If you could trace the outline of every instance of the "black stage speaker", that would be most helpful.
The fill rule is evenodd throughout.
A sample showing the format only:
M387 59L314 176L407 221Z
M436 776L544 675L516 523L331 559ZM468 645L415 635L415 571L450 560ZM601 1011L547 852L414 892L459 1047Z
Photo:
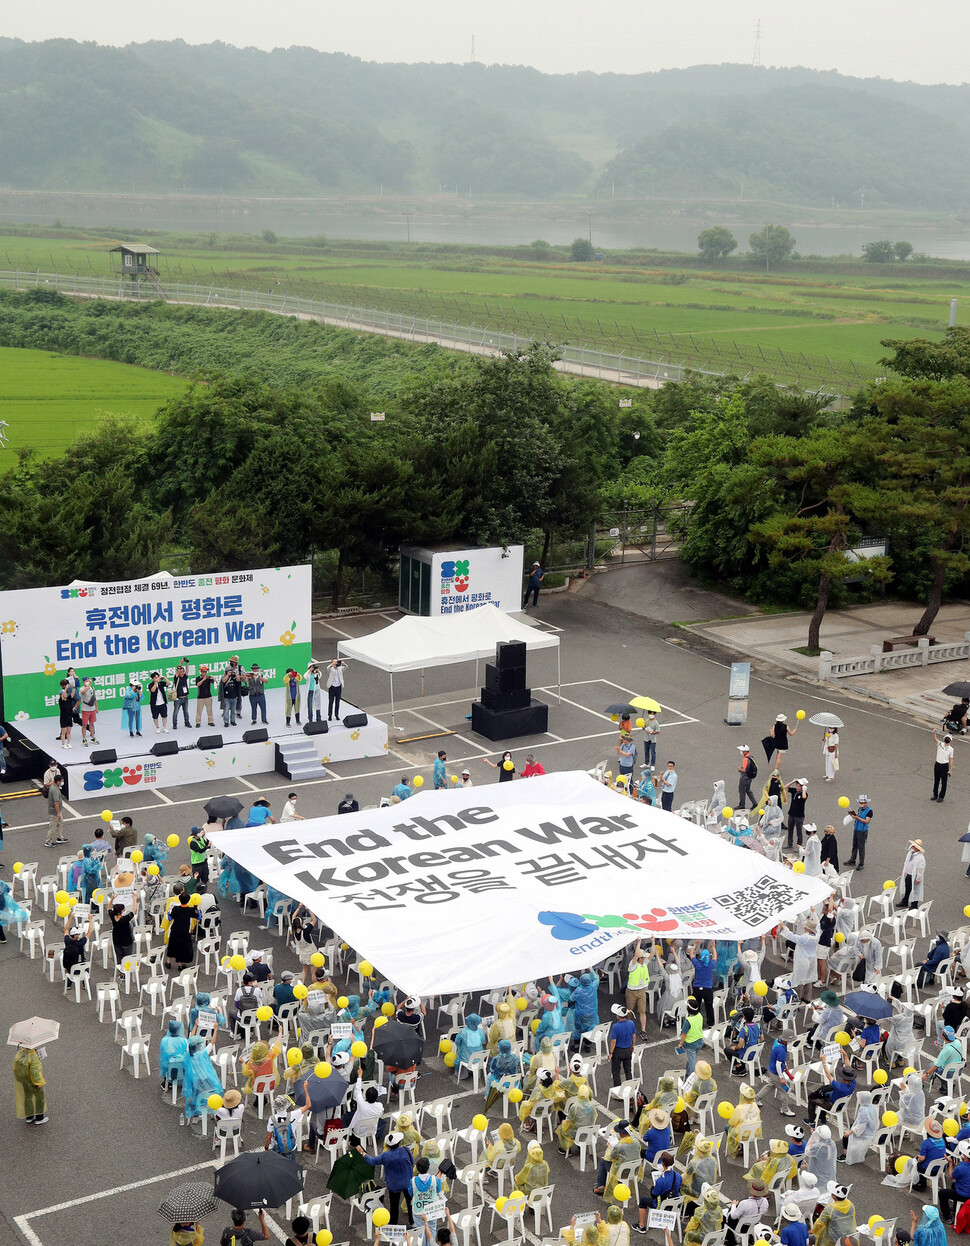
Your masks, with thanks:
M548 730L548 706L533 700L528 706L522 708L501 710L491 710L479 702L472 703L472 730L492 741L501 741L522 736L543 734Z
M310 735L323 734L327 733L329 729L329 725L327 721L309 721L303 725L303 734Z
M113 763L117 762L117 753L114 748L97 750L90 753L90 760L91 764L98 765Z
M496 644L496 665L500 670L525 669L526 665L527 648L525 641L507 641Z
M366 713L362 712L349 714L343 718L343 725L348 728L354 728L365 727L368 722L368 717Z
M501 695L519 692L525 687L526 672L524 667L505 668L492 664L485 664L485 686L491 692Z
M510 692L497 693L486 687L481 689L480 701L487 709L500 712L505 710L526 708L531 702L531 688L524 688Z
M203 750L223 748L223 738L221 734L215 734L198 737L196 744L198 749Z
M268 728L264 726L260 728L253 728L245 731L242 738L244 743L259 743L268 741Z
M150 751L152 755L157 757L175 755L179 752L179 747L177 741L171 741L159 742L153 745Z

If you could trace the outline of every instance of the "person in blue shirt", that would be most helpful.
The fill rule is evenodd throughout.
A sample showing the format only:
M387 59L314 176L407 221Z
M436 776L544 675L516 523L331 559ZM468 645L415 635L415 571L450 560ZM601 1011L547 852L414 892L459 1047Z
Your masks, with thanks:
M632 1076L632 1055L636 1032L636 1024L626 1009L619 1005L613 1005L613 1011L616 1018L609 1031L609 1050L611 1069L611 1084L616 1085L623 1080L630 1080Z
M666 1151L671 1144L672 1137L669 1114L663 1109L655 1108L648 1111L648 1119L650 1127L644 1134L642 1139L643 1145L642 1153L643 1157L648 1163L652 1162L657 1153Z
M394 1131L388 1134L385 1140L386 1151L376 1156L367 1155L359 1144L356 1148L367 1164L373 1167L383 1166L385 1183L388 1193L388 1209L390 1213L390 1223L397 1224L402 1193L406 1202L408 1227L413 1228L413 1218L411 1185L414 1161L411 1151L402 1145L403 1133Z
M434 790L440 790L445 789L447 785L446 762L447 759L445 750L438 750L436 758L433 767L433 786Z
M392 797L397 797L400 801L404 801L413 794L412 789L408 784L408 776L402 776L400 783L394 786L391 793Z
M800 1125L785 1125L785 1133L789 1140L789 1148L788 1152L789 1156L800 1157L804 1155L806 1147L805 1129Z
M662 809L668 812L672 810L674 795L678 780L678 776L675 770L675 764L672 760L667 762L665 770L660 774L661 805Z
M933 1118L926 1117L923 1127L926 1135L919 1149L917 1160L917 1167L919 1174L918 1180L913 1189L918 1191L927 1189L927 1182L924 1174L926 1169L933 1160L945 1158L946 1150L941 1123Z
M948 1184L941 1186L939 1193L939 1203L941 1214L947 1223L953 1224L957 1202L970 1200L970 1147L959 1146L948 1164Z
M648 1192L642 1187L639 1199L639 1223L633 1227L633 1231L639 1234L646 1234L647 1230L646 1225L649 1211L665 1199L678 1197L681 1191L683 1179L681 1175L674 1167L674 1157L669 1151L665 1151L658 1156L661 1171L653 1179L652 1189Z
M707 1026L714 1026L713 993L713 983L715 964L710 945L699 948L695 942L688 949L688 955L694 968L694 976L692 986L692 992L703 1008Z
M937 975L940 964L951 956L948 932L940 930L937 934L937 940L931 948L925 960L921 964L917 979L917 987L921 990L926 987L929 977Z
M781 1246L807 1246L809 1238L808 1228L803 1219L801 1211L796 1203L787 1203L782 1207L781 1216L782 1225L780 1235Z
M873 814L873 810L870 804L868 795L860 794L858 801L858 809L849 809L849 815L853 817L853 840L849 859L846 865L850 867L857 867L860 873L864 867L868 833Z
M769 1057L768 1068L768 1080L770 1085L776 1093L780 1091L784 1097L791 1093L791 1079L788 1073L787 1064L788 1057L787 1040L782 1034L774 1040ZM792 1118L795 1114L788 1106L782 1106L779 1114Z
M734 1045L725 1049L725 1055L733 1058L734 1061L741 1061L747 1052L758 1045L762 1037L762 1031L755 1019L755 1014L753 1008L747 1006L742 1009L742 1023L736 1032L736 1041ZM736 1067L734 1071L744 1073L745 1069Z
M855 1092L856 1080L851 1069L843 1063L834 1074L828 1067L824 1054L821 1057L822 1073L828 1084L810 1093L809 1098L809 1110L814 1109L816 1122L821 1111L833 1109L842 1101L849 1098Z
M270 806L268 801L264 799L260 799L255 802L250 811L249 819L247 825L251 827L256 826L264 825L268 823L275 824L275 820L272 815Z

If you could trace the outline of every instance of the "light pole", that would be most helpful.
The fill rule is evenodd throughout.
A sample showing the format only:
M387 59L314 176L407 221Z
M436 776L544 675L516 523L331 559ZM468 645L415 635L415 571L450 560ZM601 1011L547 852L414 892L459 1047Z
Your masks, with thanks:
M405 210L403 214L406 218L407 238L407 242L410 243L410 217L411 213L409 210Z
M766 274L770 272L769 252L768 243L768 226L766 222L764 229L764 242L765 252Z

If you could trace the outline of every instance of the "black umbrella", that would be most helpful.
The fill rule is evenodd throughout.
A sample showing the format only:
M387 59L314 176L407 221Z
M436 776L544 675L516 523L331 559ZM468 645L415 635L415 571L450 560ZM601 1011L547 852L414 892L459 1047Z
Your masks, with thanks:
M214 1195L238 1210L257 1209L280 1206L303 1191L305 1172L293 1159L271 1151L244 1152L215 1172Z
M327 1078L320 1078L316 1076L315 1072L311 1071L306 1081L312 1112L317 1113L334 1108L342 1102L348 1089L348 1081L334 1069Z
M875 992L867 991L856 991L845 995L844 1005L855 1014L866 1019L876 1021L891 1017L893 1012L891 1004Z
M619 716L627 715L631 716L636 712L635 708L627 703L617 703L607 706L604 712L611 715L615 714Z
M205 812L214 820L228 819L236 816L243 809L243 804L235 796L219 796L211 799L203 805Z
M169 1191L158 1208L158 1214L170 1224L193 1224L215 1210L218 1204L211 1187L201 1182L192 1182L183 1184Z
M970 698L970 682L958 681L948 685L942 690L945 695L951 695L961 699L965 697Z
M375 1169L354 1149L337 1158L333 1165L326 1188L340 1197L348 1200L358 1194L364 1185L373 1181Z
M415 1027L390 1018L386 1024L374 1030L371 1042L372 1049L385 1064L404 1069L418 1062L423 1052L423 1042Z

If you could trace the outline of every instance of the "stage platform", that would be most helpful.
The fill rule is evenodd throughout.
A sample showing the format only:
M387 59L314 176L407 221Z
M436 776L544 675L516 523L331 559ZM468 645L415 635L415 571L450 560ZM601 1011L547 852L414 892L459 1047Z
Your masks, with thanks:
M353 704L342 701L340 720L329 722L327 733L304 734L305 709L300 713L304 723L285 726L283 689L267 690L267 740L248 744L243 739L244 733L264 727L261 720L251 723L249 699L244 699L242 720L225 728L215 702L213 727L205 719L199 728L194 727L196 700L189 699L190 726L171 726L173 706L169 704L168 733L157 734L147 705L142 707L142 736L131 737L118 710L102 711L97 719L97 745L81 747L79 726L73 726L70 750L59 745L58 717L15 721L11 726L63 767L67 775L66 799L72 804L94 799L104 799L111 791L137 787L166 788L240 775L280 772L295 781L317 776L328 763L386 755L388 744L387 723L368 714L366 726L345 727L342 719L360 712ZM154 745L175 743L179 751L159 757L151 752ZM114 749L116 761L93 762L90 755ZM218 735L223 739L221 747L199 747L199 740Z

